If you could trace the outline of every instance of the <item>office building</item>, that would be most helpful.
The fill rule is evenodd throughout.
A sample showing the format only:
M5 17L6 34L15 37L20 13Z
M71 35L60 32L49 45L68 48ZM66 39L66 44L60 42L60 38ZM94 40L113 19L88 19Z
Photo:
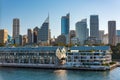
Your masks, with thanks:
M23 39L22 35L18 35L20 36L16 36L14 40L15 40L15 44L18 46L22 45L23 41L22 37Z
M109 43L108 40L108 34L104 34L103 38L103 42L104 44L108 44Z
M39 28L37 27L36 26L33 30L33 43L37 43L38 41L38 36Z
M101 44L101 40L99 40L95 37L89 37L83 42L87 45L90 45Z
M14 18L13 21L13 39L17 36L21 35L20 34L20 20L18 18Z
M22 44L25 45L28 43L28 39L27 35L23 35L23 40Z
M70 38L76 37L76 31L74 30L70 30Z
M70 16L69 12L66 16L62 16L61 21L61 34L66 36L66 44L70 43L69 42L69 34L70 22Z
M68 35L69 33L70 21L69 23L70 19L70 15L69 12L66 16L62 16L61 21L61 34L63 34Z
M49 45L50 42L50 37L51 39L50 35L51 36L50 32L51 34L49 27L49 15L44 22L39 30L38 35L38 43L48 43Z
M8 38L8 31L5 29L0 29L0 43L2 43L2 44L7 42Z
M109 37L108 41L109 39L109 44L114 45L116 45L116 21L108 21L108 39Z
M99 30L99 40L101 40L102 44L103 42L104 30Z
M87 19L82 19L82 20L76 23L76 36L79 40L81 45L82 44L83 45L85 40L87 39L88 35L87 23Z
M61 46L64 46L66 43L66 36L62 34L63 35L59 35L57 38L56 43Z
M91 15L90 18L90 36L93 37L97 37L95 38L99 39L99 20L98 15Z
M34 43L33 42L33 31L30 29L29 28L27 33L28 37L28 44Z

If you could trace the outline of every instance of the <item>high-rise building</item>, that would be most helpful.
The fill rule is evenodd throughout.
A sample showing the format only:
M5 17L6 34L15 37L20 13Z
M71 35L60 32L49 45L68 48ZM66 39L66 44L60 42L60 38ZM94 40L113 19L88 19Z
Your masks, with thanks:
M15 40L15 37L20 35L20 20L18 18L14 18L13 21L13 37Z
M102 44L103 42L104 30L99 30L99 40L101 40Z
M116 21L108 21L108 39L109 37L108 41L109 39L109 44L114 45L116 45Z
M70 16L69 12L66 16L62 16L61 21L61 34L66 35L70 34L69 33L70 21Z
M49 15L44 22L39 30L38 35L38 43L45 42L43 43L48 43L48 45L50 40L51 36L50 38L51 34L50 36L49 22Z
M38 36L39 28L37 27L36 26L33 30L33 43L37 43L38 41Z
M66 16L62 16L61 21L61 34L64 35L65 35L66 39L66 44L68 44L70 39L69 38L69 34L70 22L70 15L69 12Z
M30 29L29 28L27 33L28 35L28 42L29 44L33 43L33 31Z
M76 23L76 36L79 40L81 45L82 44L83 45L85 40L87 39L88 35L87 21L87 19L82 19L81 21Z
M0 43L6 43L8 39L8 31L4 29L1 29L0 32Z
M95 38L99 39L99 20L98 15L91 15L90 18L90 37L97 37Z

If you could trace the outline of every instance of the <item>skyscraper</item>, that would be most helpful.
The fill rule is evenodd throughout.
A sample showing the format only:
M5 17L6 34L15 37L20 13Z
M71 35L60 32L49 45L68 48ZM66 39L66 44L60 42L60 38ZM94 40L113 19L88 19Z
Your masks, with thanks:
M109 37L108 41L109 39L109 44L114 45L116 45L116 21L108 21L108 39Z
M33 43L33 31L30 29L28 29L28 34L27 32L28 36L28 42L29 44Z
M99 39L99 20L98 15L91 15L90 18L90 37L97 37L95 38Z
M6 43L8 39L8 31L4 29L1 29L0 32L0 43Z
M39 30L38 37L38 42L47 42L49 45L50 36L52 35L50 35L49 22L49 15L44 22Z
M70 15L69 12L66 16L62 16L61 21L61 34L68 35L69 33L70 21L69 23L70 19L70 17L69 19Z
M20 20L18 18L14 18L13 21L13 37L15 40L15 37L19 36L20 32Z
M81 45L82 44L83 45L85 40L87 39L88 35L87 21L87 19L82 19L81 21L76 23L76 36L79 40Z
M33 30L33 43L37 43L38 41L38 36L39 28L37 27L36 26Z
M69 12L66 16L62 16L61 21L61 33L63 36L64 34L66 38L66 42L68 45L69 41L69 33L70 21L70 16Z

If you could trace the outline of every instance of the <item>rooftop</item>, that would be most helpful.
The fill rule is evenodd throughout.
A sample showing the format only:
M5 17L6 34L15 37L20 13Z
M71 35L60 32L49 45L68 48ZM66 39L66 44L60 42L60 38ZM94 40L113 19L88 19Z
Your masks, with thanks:
M71 46L70 50L79 50L83 51L96 50L110 50L110 46L79 46L75 47L76 46L72 47Z

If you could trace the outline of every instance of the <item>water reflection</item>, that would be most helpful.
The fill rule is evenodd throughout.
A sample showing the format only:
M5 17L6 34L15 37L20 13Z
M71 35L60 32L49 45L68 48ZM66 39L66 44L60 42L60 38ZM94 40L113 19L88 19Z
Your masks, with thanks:
M56 70L40 69L29 69L13 68L0 68L0 80L120 80L120 68L116 68L110 71L88 71L72 70Z
M68 80L67 77L67 70L55 70L54 73L56 76L55 75L56 79L54 80Z

